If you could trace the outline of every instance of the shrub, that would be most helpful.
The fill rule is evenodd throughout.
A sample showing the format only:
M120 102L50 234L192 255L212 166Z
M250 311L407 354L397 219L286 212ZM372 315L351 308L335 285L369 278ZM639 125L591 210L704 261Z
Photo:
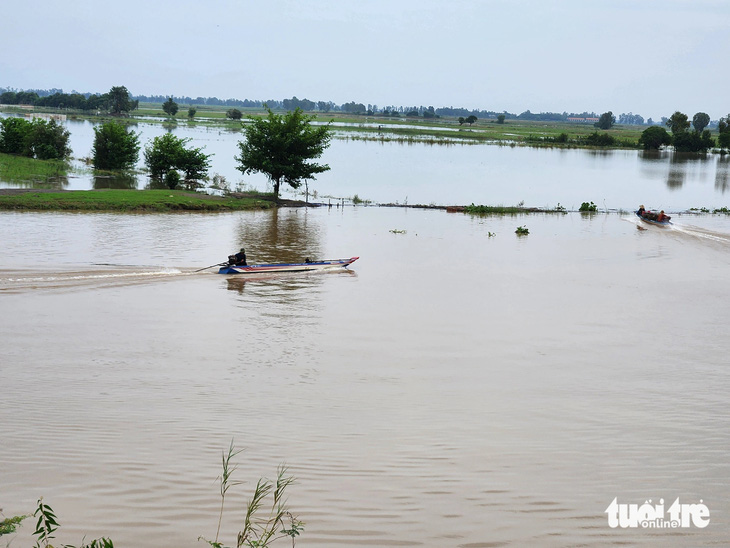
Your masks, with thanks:
M133 167L137 162L140 148L139 141L139 135L133 132L129 132L125 126L115 121L111 121L94 128L95 136L94 143L92 147L93 164L96 169L124 169Z
M580 207L579 210L581 212L596 212L597 210L597 205L592 202L583 202Z
M593 146L612 146L616 145L616 139L612 136L606 133L601 133L595 132L582 138L582 140L586 145Z
M237 109L233 108L226 111L226 117L233 120L241 120L242 116L242 112Z
M11 117L10 118L0 119L0 152L11 154L23 154L26 137L30 131L31 123L23 118Z
M33 158L46 160L67 158L71 154L71 150L68 144L70 132L53 120L45 120L37 119L30 122L21 118L7 118L0 121L0 152L11 154L18 154Z
M658 150L661 146L665 146L671 144L671 137L667 131L663 127L657 126L652 126L643 131L638 141L638 142L645 150L656 149Z
M146 165L149 170L151 178L160 182L164 177L168 188L174 179L168 174L171 170L184 172L186 182L194 181L204 178L210 165L210 156L203 153L201 148L185 148L192 138L179 138L167 132L162 136L156 137L145 149L144 156Z
M673 135L672 143L677 151L686 152L705 152L714 146L716 142L712 138L709 130L704 130L701 134L697 132L680 132Z

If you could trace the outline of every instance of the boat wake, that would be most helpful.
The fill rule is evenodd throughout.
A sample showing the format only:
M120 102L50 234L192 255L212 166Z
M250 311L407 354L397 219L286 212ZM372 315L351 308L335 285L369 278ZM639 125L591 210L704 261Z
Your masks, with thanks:
M44 272L37 269L32 270L0 270L0 292L22 292L32 290L75 289L84 289L135 284L161 280L169 280L174 278L194 274L176 268L152 267L141 269L137 267L129 267L125 268L118 266L112 269L104 268L81 270L57 270Z
M669 226L656 226L643 222L637 218L626 218L626 220L636 225L638 229L654 231L657 233L665 233L673 237L700 243L711 244L724 248L730 248L730 234L723 232L711 230L692 225L674 221Z
M685 225L683 224L679 225L675 224L672 228L672 232L707 241L714 242L730 246L730 234L714 231L691 225Z

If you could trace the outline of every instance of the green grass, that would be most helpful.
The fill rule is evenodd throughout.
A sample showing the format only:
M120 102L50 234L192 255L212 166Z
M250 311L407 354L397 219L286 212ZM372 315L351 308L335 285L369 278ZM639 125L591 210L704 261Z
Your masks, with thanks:
M86 191L37 192L32 191L0 195L0 210L70 211L101 211L146 212L200 211L207 212L258 209L268 209L275 205L270 195L253 195L241 197L226 197L210 196L194 192L163 190L94 190Z
M64 179L68 175L69 169L69 165L65 162L57 160L39 160L22 156L3 154L0 153L0 180L12 182L31 183L52 184L60 179Z

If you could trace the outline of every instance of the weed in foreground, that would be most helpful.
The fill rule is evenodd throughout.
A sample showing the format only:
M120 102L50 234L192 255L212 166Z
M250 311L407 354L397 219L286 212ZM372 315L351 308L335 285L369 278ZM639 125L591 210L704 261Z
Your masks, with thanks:
M33 515L37 518L36 528L33 534L36 538L35 548L55 548L50 542L54 537L54 533L59 527L56 515L52 508L43 502L42 496L37 503L37 508ZM17 527L22 521L30 516L24 515L3 519L0 523L0 536L15 533ZM83 541L79 548L114 548L112 540L103 536L88 543ZM58 548L76 548L74 545L62 544Z
M260 479L247 506L243 529L237 533L236 547L263 548L271 546L277 540L290 537L294 548L296 538L304 529L304 523L291 514L284 496L286 489L295 482L295 477L287 475L287 467L279 466L275 482L264 477ZM227 548L219 539L225 496L229 488L240 483L231 480L231 476L238 466L231 461L242 450L236 450L232 441L227 452L222 456L223 472L219 478L221 482L221 504L216 539L212 541L201 536L197 540L203 540L214 548Z

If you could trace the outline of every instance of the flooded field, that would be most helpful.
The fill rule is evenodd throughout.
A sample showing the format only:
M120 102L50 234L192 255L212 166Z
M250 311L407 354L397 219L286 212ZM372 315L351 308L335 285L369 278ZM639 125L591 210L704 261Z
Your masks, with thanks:
M361 207L203 215L153 215L1 213L2 257L0 268L0 506L5 516L32 512L40 495L54 508L61 524L57 540L72 544L106 535L119 547L202 546L197 537L214 538L218 518L220 457L232 440L243 449L224 517L220 540L230 546L241 528L245 504L260 476L273 477L282 462L298 480L289 490L289 505L307 525L296 546L449 546L470 548L505 546L724 546L729 536L730 421L727 326L730 322L730 222L726 216L674 215L672 228L644 226L630 213L475 217L432 210ZM619 503L702 503L710 510L710 525L664 529L610 528L605 511L616 497ZM244 245L251 263L360 256L348 271L247 279L198 270L221 261ZM27 521L12 546L30 546L33 519ZM516 236L517 226L527 226L529 236Z
M309 185L311 200L326 203L353 197L378 203L456 205L481 204L510 206L522 202L529 207L554 207L558 204L576 211L583 202L593 202L603 210L633 210L643 203L649 208L677 212L693 207L720 208L730 206L730 157L717 155L693 155L631 150L604 150L533 148L524 146L451 144L443 145L383 143L345 140L349 135L341 130L321 159L332 168ZM210 176L221 175L234 190L238 186L264 191L271 188L261 174L243 177L236 167L237 143L243 138L241 132L222 128L178 124L171 127L141 122L129 128L140 134L142 149L153 139L169 131L212 155ZM70 132L75 171L45 186L75 190L114 188L144 188L150 184L146 175L112 177L98 174L78 159L90 156L94 138L93 123L69 120L65 123ZM0 180L0 188L37 187L37 182ZM137 168L144 168L141 152ZM286 197L296 197L287 190Z

